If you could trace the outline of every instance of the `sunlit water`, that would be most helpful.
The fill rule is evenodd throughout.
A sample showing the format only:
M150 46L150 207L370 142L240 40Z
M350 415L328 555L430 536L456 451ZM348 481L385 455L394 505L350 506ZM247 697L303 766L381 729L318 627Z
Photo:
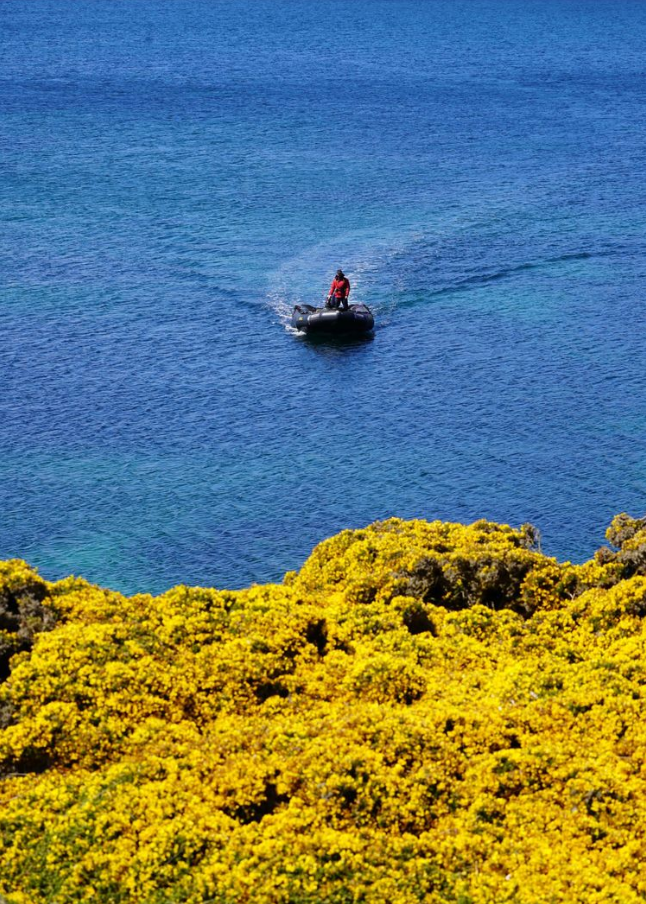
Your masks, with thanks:
M0 423L0 557L25 557L51 579L73 572L118 589L160 591L178 582L234 587L271 580L300 565L315 543L338 530L394 515L467 521L480 517L539 526L546 552L579 560L593 554L613 513L646 509L645 303L646 4L630 0L322 0L220 0L49 2L0 3L0 267L2 316ZM314 344L293 333L287 323L294 302L319 303L339 265L377 317L372 341Z

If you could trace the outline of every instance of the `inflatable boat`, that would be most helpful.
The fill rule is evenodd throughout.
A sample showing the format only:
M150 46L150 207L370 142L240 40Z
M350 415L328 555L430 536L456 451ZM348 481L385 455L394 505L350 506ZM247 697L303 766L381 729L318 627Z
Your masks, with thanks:
M304 304L294 306L291 322L293 327L310 335L358 335L370 332L374 326L374 318L368 307L362 304L350 304L347 310L323 307L319 308Z

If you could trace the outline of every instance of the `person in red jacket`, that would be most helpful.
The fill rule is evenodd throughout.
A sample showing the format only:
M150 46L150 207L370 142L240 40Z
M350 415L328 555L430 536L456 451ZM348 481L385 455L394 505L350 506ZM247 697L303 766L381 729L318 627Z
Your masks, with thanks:
M348 299L350 291L350 283L340 268L336 273L334 280L332 282L325 306L337 309L348 310Z

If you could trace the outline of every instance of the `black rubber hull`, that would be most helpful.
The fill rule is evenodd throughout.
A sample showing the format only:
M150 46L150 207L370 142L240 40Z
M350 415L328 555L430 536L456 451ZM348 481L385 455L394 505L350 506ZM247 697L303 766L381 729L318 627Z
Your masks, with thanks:
M323 308L315 308L309 305L297 305L294 309L291 321L293 327L310 335L347 336L368 334L374 328L374 319L372 313L365 305L350 305L348 310L338 310Z

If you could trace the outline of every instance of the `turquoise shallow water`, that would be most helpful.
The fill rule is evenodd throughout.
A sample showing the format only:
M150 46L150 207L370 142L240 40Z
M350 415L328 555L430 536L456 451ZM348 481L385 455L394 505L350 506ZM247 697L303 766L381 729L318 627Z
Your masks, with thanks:
M220 0L51 2L0 3L0 273L4 340L0 346L0 557L25 557L51 579L73 572L123 591L160 590L179 582L235 587L276 578L300 564L317 541L339 530L393 515L469 521L479 517L539 526L546 552L579 560L592 554L614 512L643 513L646 488L644 350L646 64L643 55L646 7L636 0L323 0ZM296 301L319 301L338 265L349 273L356 299L369 303L378 321L373 340L346 345L312 345L289 331L289 312Z

